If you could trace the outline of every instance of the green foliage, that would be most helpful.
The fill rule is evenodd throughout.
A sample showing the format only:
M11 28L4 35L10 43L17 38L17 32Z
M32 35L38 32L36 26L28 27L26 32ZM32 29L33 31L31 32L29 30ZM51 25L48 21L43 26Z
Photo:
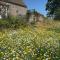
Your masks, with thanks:
M57 10L56 8L55 14L53 15L55 15L54 19L56 20L60 20L60 8L58 8Z
M0 27L3 28L19 28L21 26L26 26L27 25L27 21L26 21L25 17L10 17L6 19L0 19Z
M46 5L46 10L48 10L48 14L47 15L54 18L55 19L59 19L60 20L59 16L60 18L60 0L55 1L57 0L48 0L47 4Z
M11 17L9 18L9 22L11 26L9 27L15 28L13 27L17 28L21 26L22 24L22 26L26 26L27 23L25 17L21 17L23 16L19 17Z
M26 18L28 22L31 15L31 11L29 10L27 10L26 17Z
M3 19L1 19L0 22L0 28L8 27L9 26L9 22L7 20Z

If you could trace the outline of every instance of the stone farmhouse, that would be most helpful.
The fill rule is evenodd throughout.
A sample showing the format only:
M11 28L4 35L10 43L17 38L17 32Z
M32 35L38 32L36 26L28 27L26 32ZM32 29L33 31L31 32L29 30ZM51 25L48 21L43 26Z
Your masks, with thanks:
M27 12L27 7L24 3L23 0L0 0L0 18L2 18L10 16L15 16L13 17L18 16L25 16ZM34 22L40 21L40 22L44 20L44 16L41 14L37 12L35 13L37 14L33 13L34 9L32 9L30 13L29 21L30 23L34 21L36 21Z
M30 24L32 22L43 22L45 18L44 15L43 15L36 11L35 12L33 8L31 11L30 9L30 15L29 20Z
M32 13L31 14L31 15L29 19L29 22L34 22L32 21L37 22L43 22L44 20L44 16L43 15L38 13L37 15L36 15Z
M20 16L25 15L27 11L27 7L24 3L23 0L0 0L0 19L3 15L3 17L7 17L8 15L15 16Z

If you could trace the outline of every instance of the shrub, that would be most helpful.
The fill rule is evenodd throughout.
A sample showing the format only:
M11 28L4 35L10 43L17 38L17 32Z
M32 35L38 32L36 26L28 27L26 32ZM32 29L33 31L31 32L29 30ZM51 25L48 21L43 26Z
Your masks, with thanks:
M1 19L0 22L0 28L5 28L9 26L9 22L7 20L3 19Z
M19 28L21 26L26 26L27 22L25 18L25 15L24 17L20 16L21 17L9 17L6 19L1 19L0 22L0 27L5 28Z

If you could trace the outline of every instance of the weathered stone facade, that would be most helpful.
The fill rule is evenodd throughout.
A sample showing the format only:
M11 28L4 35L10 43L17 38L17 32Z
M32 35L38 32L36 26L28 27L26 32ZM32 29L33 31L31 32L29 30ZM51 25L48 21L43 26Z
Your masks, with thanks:
M45 17L41 14L37 12L36 14L35 14L31 12L29 19L30 24L32 22L43 22L44 18Z
M12 4L9 5L9 10L8 10L10 15L15 16L25 15L27 11L27 8L24 8L24 7Z
M8 15L11 15L11 16L20 16L20 15L25 15L27 11L27 8L26 5L24 5L23 3L19 3L20 1L18 0L18 1L17 0L14 1L14 0L13 1L12 0L9 1L9 0L2 0L0 1L0 17L5 16L7 17ZM21 1L22 1L22 0Z

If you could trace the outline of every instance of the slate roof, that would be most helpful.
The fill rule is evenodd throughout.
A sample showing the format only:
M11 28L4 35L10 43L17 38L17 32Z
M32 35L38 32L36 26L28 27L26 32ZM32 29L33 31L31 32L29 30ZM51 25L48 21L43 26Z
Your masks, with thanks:
M28 7L24 4L23 0L0 0L1 1L14 4L19 5L24 7Z

